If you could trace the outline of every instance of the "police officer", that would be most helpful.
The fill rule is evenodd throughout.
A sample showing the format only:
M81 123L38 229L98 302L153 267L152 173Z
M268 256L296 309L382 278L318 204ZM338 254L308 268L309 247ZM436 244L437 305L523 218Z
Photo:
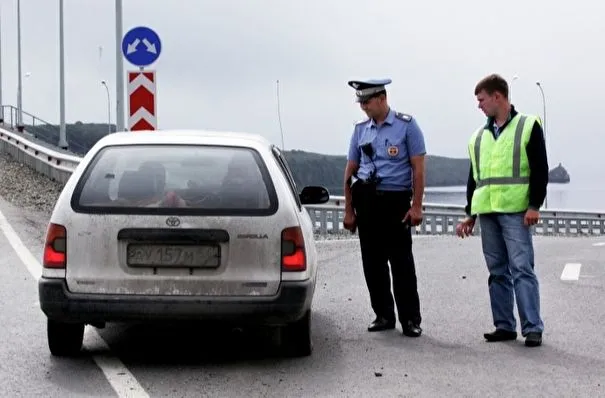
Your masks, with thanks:
M411 227L422 223L422 200L424 189L424 156L426 152L423 134L413 117L391 109L387 101L386 85L391 83L390 79L383 80L349 81L349 85L355 89L357 101L369 118L356 124L351 138L345 174L345 208L344 227L352 232L358 231L364 272L371 302L376 318L368 327L369 332L395 328L396 318L390 277L392 273L394 295L399 320L405 336L418 337L422 332L420 307L412 245ZM390 273L387 260L392 268Z

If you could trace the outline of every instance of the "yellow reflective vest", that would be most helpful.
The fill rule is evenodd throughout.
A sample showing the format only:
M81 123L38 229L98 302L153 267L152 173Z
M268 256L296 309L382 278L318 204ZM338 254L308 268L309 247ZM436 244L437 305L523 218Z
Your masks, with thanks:
M526 149L534 123L541 120L535 116L518 113L514 116L496 139L490 130L484 127L475 132L469 141L468 148L476 187L472 199L470 211L472 215L490 213L513 213L527 210L529 202L529 179L530 171Z

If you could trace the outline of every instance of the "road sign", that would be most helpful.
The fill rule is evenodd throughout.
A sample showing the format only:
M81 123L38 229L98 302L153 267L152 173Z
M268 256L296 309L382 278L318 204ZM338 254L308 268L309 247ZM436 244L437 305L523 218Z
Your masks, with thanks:
M127 61L136 66L142 67L149 66L157 60L161 52L161 42L159 36L151 28L140 26L129 30L124 36L122 40L122 52Z
M157 130L156 101L156 75L155 71L142 71L128 71L128 107L129 111L128 118L128 130L132 131L149 130Z

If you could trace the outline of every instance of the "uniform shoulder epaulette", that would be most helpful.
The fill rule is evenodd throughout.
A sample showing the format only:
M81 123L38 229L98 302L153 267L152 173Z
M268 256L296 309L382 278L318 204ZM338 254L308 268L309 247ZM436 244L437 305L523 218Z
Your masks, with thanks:
M398 112L396 112L395 117L406 122L410 122L412 120L412 116L404 113Z
M367 122L371 119L368 118L367 118L360 120L354 123L355 125L359 125Z

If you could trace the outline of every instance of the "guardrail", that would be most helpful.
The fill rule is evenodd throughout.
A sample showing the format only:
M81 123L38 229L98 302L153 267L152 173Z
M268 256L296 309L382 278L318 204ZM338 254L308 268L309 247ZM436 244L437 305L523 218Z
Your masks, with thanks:
M50 178L63 184L68 180L73 171L79 163L81 158L77 156L69 155L56 151L34 142L27 137L31 136L27 132L21 133L0 128L0 150L8 154L18 161L27 165L38 172Z
M32 140L27 132L20 133L0 127L0 150L11 155L12 157L54 180L64 184L80 161L80 157L59 152L36 143ZM541 210L541 218L538 224L533 228L536 235L586 236L605 235L605 212L598 212L552 209ZM414 228L414 234L433 235L450 235L455 233L456 224L465 217L463 206L427 203L424 206L424 218L422 224ZM316 234L323 236L345 237L351 235L349 231L344 230L342 222L344 215L344 196L332 196L329 202L324 205L314 205L306 207L316 227ZM480 224L477 222L476 233L480 232Z
M538 223L532 227L535 235L578 236L605 236L605 213L583 211L552 209L543 209ZM419 235L454 235L457 223L465 218L464 206L428 203L423 206L423 223L413 229L413 233ZM340 237L353 235L343 228L344 209L343 205L329 205L320 205L306 206L317 229L316 234L324 236L334 235ZM478 220L474 231L477 235L480 231L480 224ZM332 201L337 202L338 198Z

